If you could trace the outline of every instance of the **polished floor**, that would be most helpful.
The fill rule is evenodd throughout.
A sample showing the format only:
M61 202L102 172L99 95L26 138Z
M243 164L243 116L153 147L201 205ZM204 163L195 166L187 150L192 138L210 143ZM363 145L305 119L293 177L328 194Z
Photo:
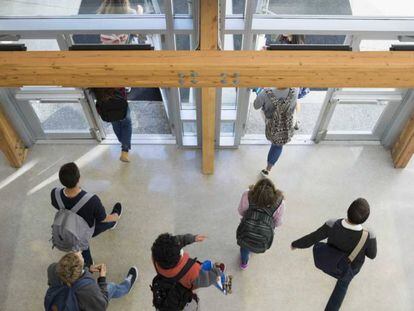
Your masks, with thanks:
M108 280L120 281L131 265L138 265L140 272L138 284L129 295L121 299L111 301L109 310L152 310L149 286L154 274L150 256L150 247L156 236L162 232L207 234L208 240L186 248L190 253L202 260L209 258L226 262L229 270L234 276L234 293L226 297L213 288L199 290L203 310L287 310L322 310L335 281L314 269L310 249L291 251L289 247L291 241L316 228L329 218L343 216L349 203L356 197L363 196L372 204L372 215L366 225L376 231L378 242L378 258L374 261L368 260L358 276L351 285L342 310L414 310L413 226L414 208L414 163L404 170L393 170L389 153L380 146L341 146L335 145L287 146L271 177L285 193L287 208L283 226L277 230L274 246L267 254L252 257L248 270L241 272L238 267L238 250L235 240L235 232L238 222L237 207L242 191L257 179L257 173L263 166L267 151L267 146L243 146L237 150L220 150L216 156L216 173L212 176L203 176L200 172L200 152L196 150L183 150L173 146L135 146L131 156L133 162L125 165L118 160L118 146L70 145L36 145L30 152L26 164L19 170L11 169L2 159L0 163L0 237L0 311L42 310L43 297L47 288L46 267L61 256L60 252L51 249L49 238L54 211L50 205L50 189L58 185L57 174L59 167L66 162L76 160L81 169L83 189L99 194L108 212L115 202L121 201L125 209L122 219L116 230L104 233L92 241L92 251L96 263L105 262L108 266Z

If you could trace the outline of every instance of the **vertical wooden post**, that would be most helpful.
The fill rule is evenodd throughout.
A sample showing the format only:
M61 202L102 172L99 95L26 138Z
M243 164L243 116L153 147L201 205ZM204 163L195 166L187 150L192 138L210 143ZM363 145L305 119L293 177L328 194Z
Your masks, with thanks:
M201 88L202 97L201 107L202 111L202 172L205 174L214 174L214 168L215 136L215 131L216 89L214 88ZM218 0L202 0L200 3L200 50L218 50Z
M395 168L405 168L410 160L414 153L414 113L406 124L397 141L394 145L391 152Z
M6 117L0 108L0 148L3 152L12 167L18 168L22 166L27 154L27 150L19 136L14 129L11 124Z

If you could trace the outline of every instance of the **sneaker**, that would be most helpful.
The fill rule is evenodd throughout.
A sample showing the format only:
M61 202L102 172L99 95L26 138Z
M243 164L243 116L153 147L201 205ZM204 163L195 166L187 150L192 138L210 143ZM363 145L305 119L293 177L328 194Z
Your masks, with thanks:
M248 266L248 263L245 264L241 263L240 266L241 270L246 270Z
M300 124L300 121L296 121L294 127L295 130L299 130L300 126L299 128Z
M264 168L261 172L262 177L267 178L269 177L269 171L265 169Z
M129 291L131 290L134 285L135 282L138 277L138 271L137 267L134 266L129 269L129 270L126 278L130 280L130 284L131 284Z
M129 157L129 153L127 151L123 151L121 152L120 161L127 163L131 162L130 161Z
M112 230L115 229L118 223L120 218L121 218L122 212L122 207L120 203L118 203L120 202L116 203L112 210L111 214L115 214L114 213L118 214L118 221L115 222L114 226L113 226L108 230Z
M112 211L111 214L115 214L114 213L118 214L120 220L122 213L122 208L121 203L117 202L114 206Z

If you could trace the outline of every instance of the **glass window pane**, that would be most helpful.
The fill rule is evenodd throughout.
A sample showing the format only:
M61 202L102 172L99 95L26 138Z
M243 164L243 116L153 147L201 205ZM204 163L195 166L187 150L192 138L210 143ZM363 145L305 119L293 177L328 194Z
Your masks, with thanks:
M186 136L197 136L197 125L195 121L184 121L183 124L183 135Z
M134 101L128 100L129 105L131 121L132 125L132 134L172 134L168 119L163 102L161 101ZM107 122L103 122L104 124L106 134L114 134L114 132L111 123Z
M298 100L296 112L294 120L296 129L295 134L304 135L311 135L313 132L323 104L326 94L326 90L321 90L311 89L307 95L302 98Z
M382 113L387 105L387 102L373 102L371 103L360 103L338 104L336 107L330 123L328 127L328 132L333 131L366 131L371 132L374 128L376 124Z
M177 34L176 36L175 34L176 44L176 49L179 50L190 50L191 48L191 44L190 35L182 34Z
M192 8L193 0L173 0L173 13L176 14L181 14L192 15Z
M194 109L196 108L194 100L194 89L186 88L180 88L179 91L181 107L181 109Z
M345 35L313 35L309 34L305 35L299 34L287 34L283 35L269 34L261 34L257 36L256 45L256 50L263 50L268 46L272 44L290 44L288 43L297 44L318 44L322 45L331 44L343 44L345 39Z
M2 5L0 8L0 16L68 16L82 14L159 14L165 12L164 0L145 0L129 1L130 5L118 6L113 5L101 6L102 1L80 0L82 1L40 1L42 0L24 1L26 2L8 0L6 5Z
M241 50L242 40L242 35L240 34L235 35L227 34L226 33L224 40L224 50Z
M400 45L404 45L407 44L412 46L413 42L401 42L397 40L361 40L360 46L360 50L363 51L389 51L390 47L394 44Z
M245 4L246 0L227 0L226 3L226 15L239 14L244 14L245 8Z
M273 15L277 14L300 15L342 15L365 16L414 16L414 7L411 0L382 1L362 0L355 1L343 0L320 0L316 1L300 0L259 0L256 12L259 14L269 14Z
M235 123L233 122L221 122L220 129L220 136L226 136L226 137L230 136L234 136Z
M53 103L47 103L34 100L33 101L29 101L41 123L41 126L45 133L56 132L89 132L90 127L84 113L82 106L79 102L63 103L65 102Z
M222 109L236 109L237 105L237 88L222 88Z

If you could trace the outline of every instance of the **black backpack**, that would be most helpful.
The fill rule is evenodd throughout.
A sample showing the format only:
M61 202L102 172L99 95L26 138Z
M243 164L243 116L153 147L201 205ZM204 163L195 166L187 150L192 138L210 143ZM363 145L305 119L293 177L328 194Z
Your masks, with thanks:
M114 89L113 95L111 98L104 100L97 97L96 107L97 111L103 120L107 122L113 122L122 120L126 118L128 107L128 102L126 98L124 89Z
M272 246L274 233L273 228L273 215L280 205L282 201L281 197L272 208L260 208L255 205L250 205L239 225L237 229L237 244L242 247L245 248L254 253L263 253Z
M162 311L178 311L183 310L186 305L194 299L197 299L197 297L192 291L192 290L185 287L179 282L191 268L196 262L196 258L194 259L189 259L185 265L179 273L175 277L169 278L163 276L158 273L154 278L150 287L153 294L153 305L157 310Z

